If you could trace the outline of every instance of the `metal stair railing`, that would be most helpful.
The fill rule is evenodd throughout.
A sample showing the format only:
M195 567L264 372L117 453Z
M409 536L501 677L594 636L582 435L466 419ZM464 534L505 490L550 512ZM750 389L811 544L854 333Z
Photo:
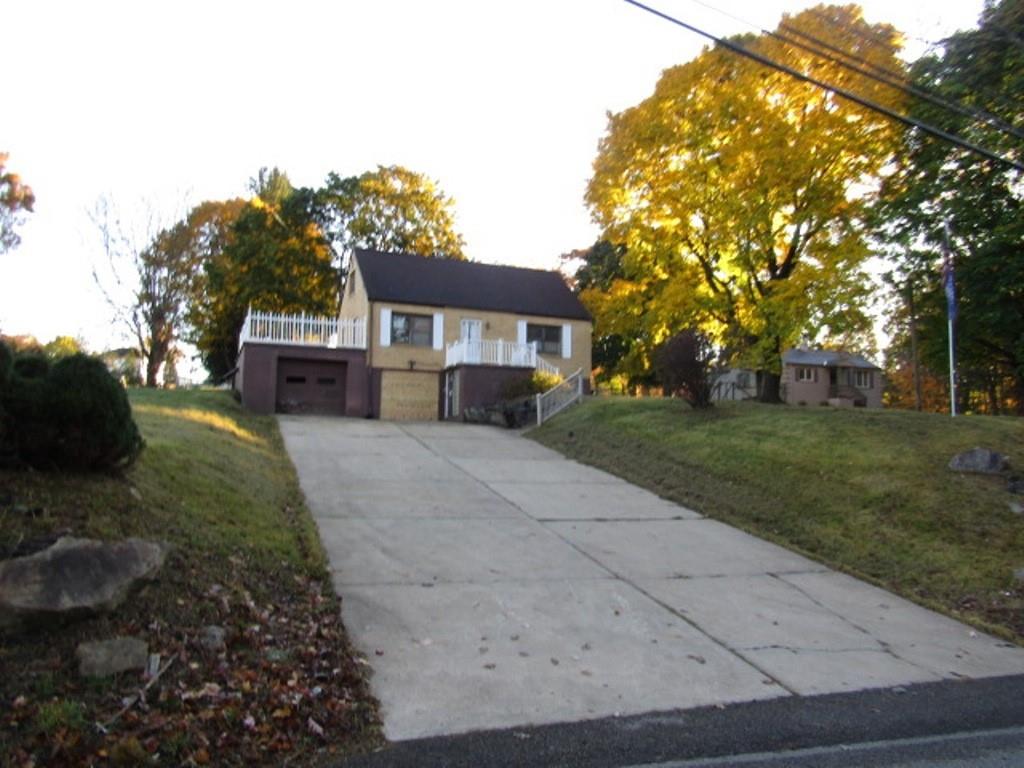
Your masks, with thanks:
M583 399L583 383L582 368L576 371L545 392L536 395L537 426L539 426L561 411L573 404Z

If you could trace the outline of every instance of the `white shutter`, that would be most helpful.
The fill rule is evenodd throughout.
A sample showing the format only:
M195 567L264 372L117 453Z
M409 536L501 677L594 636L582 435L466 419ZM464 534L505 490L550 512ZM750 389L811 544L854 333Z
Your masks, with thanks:
M443 312L438 312L433 314L433 349L438 350L444 349L444 317Z
M566 359L570 358L572 355L572 325L567 323L562 325L561 345L562 349L562 357Z
M524 320L517 320L517 343L524 346L527 342L527 322Z
M392 310L389 308L381 308L380 315L380 346L387 347L391 345Z

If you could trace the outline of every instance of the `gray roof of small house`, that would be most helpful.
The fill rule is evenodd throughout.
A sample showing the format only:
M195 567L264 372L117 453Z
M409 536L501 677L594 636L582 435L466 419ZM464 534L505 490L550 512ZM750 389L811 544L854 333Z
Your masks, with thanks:
M876 370L880 370L878 366L859 355L836 351L808 349L792 349L785 352L782 359L784 363L793 365L856 368Z
M591 320L590 315L558 272L488 264L439 258L429 258L407 253L391 253L359 249L354 256L370 300L440 307L445 306L566 319Z

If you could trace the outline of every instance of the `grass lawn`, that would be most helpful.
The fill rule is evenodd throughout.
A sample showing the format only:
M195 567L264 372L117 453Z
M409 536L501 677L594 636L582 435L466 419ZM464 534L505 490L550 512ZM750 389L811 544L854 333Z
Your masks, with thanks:
M336 755L370 748L380 742L379 720L364 678L365 663L349 648L314 526L273 418L248 414L227 393L207 390L135 391L129 397L146 446L138 462L120 477L0 471L0 557L39 549L60 533L105 539L136 536L169 542L174 548L158 579L111 616L0 640L0 751L13 764L150 764L316 764ZM74 648L82 639L106 639L120 633L140 637L171 666L147 694L145 702L120 715L105 735L95 727L122 710L122 698L139 691L141 676L127 673L108 681L82 680L75 670ZM227 630L227 649L216 653L199 644L201 627L212 624Z
M949 472L946 464L955 453L980 445L1006 453L1017 472L1024 468L1024 418L975 416L956 417L908 412L774 406L751 403L723 403L707 412L695 412L679 400L594 398L531 432L532 437L583 462L595 465L681 504L775 542L1017 642L1024 642L1024 585L1013 577L1015 569L1024 568L1024 518L1009 509L1013 497L1005 489L1005 479Z

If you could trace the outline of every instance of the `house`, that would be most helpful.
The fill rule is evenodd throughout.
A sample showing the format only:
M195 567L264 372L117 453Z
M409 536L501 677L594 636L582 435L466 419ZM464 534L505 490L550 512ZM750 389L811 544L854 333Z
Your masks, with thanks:
M757 372L751 369L743 368L729 368L720 371L713 377L711 395L712 401L754 399L758 397L761 378Z
M557 272L424 257L412 254L357 250L352 257L338 319L267 315L251 311L242 330L235 386L245 406L257 412L311 412L399 420L460 418L467 408L494 403L508 380L529 376L535 369L565 377L577 371L587 380L591 369L591 317Z
M883 375L881 369L861 356L838 351L818 350L803 347L786 351L783 355L782 388L784 400L790 404L804 404L815 405L825 403L836 406L882 407Z

